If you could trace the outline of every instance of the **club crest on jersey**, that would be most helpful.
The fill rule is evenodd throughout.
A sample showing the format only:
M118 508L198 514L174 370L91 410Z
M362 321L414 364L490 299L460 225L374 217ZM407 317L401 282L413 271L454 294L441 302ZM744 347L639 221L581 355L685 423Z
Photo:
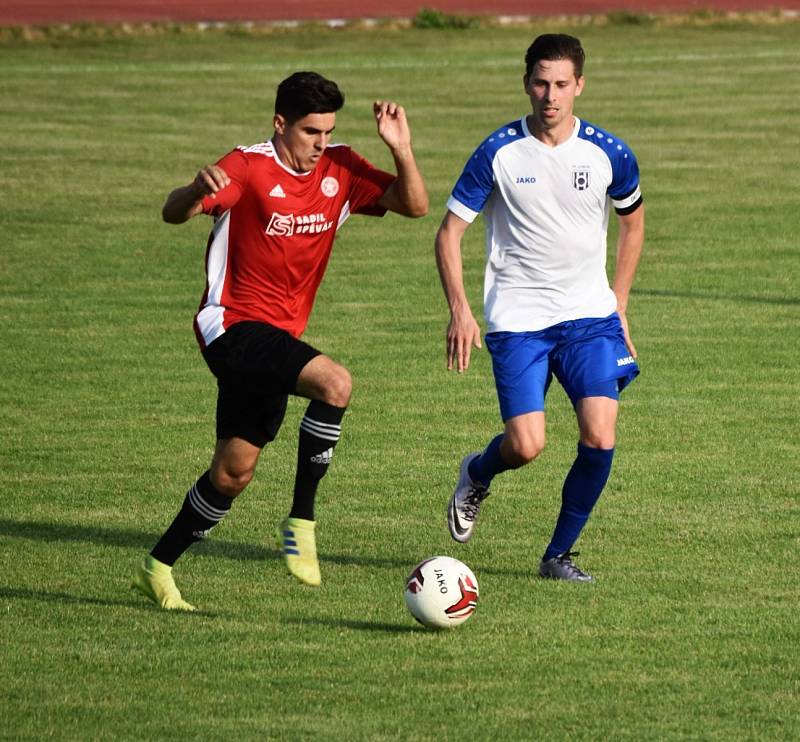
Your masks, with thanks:
M579 191L587 190L589 188L590 180L590 169L587 167L575 167L573 170L572 182L575 189Z
M339 184L336 178L329 176L324 178L321 182L320 188L323 194L328 197L333 197L339 192Z

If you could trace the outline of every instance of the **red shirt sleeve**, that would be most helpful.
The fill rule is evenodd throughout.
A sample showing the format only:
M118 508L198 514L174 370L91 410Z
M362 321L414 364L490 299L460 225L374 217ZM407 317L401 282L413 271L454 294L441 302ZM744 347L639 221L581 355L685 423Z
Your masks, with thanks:
M353 175L350 192L350 212L376 216L383 216L387 210L377 205L377 201L381 198L391 184L396 180L396 176L377 168L364 158L351 150L351 159L350 168Z
M248 171L248 158L241 150L235 149L215 163L224 170L231 180L230 184L212 196L203 197L202 204L203 213L217 217L231 208L239 199L247 183Z

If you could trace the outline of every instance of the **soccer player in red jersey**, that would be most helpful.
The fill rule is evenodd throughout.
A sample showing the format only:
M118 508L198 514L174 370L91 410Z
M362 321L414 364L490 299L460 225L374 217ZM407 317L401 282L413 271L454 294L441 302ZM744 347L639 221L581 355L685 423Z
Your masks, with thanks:
M278 543L290 573L303 583L319 586L321 579L316 550L314 505L317 488L331 461L351 393L351 378L347 369L299 339L305 329L338 230L351 214L382 216L387 210L412 218L426 215L429 198L412 150L410 131L403 106L380 100L372 105L379 135L393 155L397 175L380 170L345 145L330 144L337 115L345 100L336 84L313 72L296 72L279 84L276 96L273 139L253 146L236 148L213 165L203 166L192 182L171 192L163 208L163 219L170 223L182 223L201 213L215 218L206 253L207 285L193 324L201 351L218 384L217 441L210 467L189 490L177 516L135 573L133 586L164 609L195 610L176 589L171 566L192 544L203 538L226 516L234 500L251 481L262 448L277 436L290 394L311 400L300 425L297 467L291 513L278 527Z

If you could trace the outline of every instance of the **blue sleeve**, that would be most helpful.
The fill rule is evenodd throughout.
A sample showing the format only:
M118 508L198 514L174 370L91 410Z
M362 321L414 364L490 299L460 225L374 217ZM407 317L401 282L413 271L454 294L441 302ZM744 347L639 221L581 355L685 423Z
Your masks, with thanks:
M491 151L483 144L473 154L466 164L452 191L452 198L476 214L481 211L489 198L494 188L494 179L492 163L494 151Z
M639 170L636 158L632 150L619 140L617 145L608 152L610 156L612 168L612 181L608 189L609 196L614 200L622 199L636 192L639 186Z

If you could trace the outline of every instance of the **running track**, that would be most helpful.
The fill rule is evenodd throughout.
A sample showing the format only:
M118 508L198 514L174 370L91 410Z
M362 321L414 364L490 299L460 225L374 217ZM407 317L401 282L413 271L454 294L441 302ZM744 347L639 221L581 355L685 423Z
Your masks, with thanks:
M390 17L395 18L411 18L422 8L433 7L447 13L469 15L545 16L550 15L585 15L617 10L641 12L684 12L702 10L733 11L749 11L773 9L800 10L800 0L561 0L557 3L552 0L395 0L383 3L366 0L345 0L338 2L327 0L0 0L0 25L41 25L53 23L96 22L115 23L120 22L243 21L266 22Z

